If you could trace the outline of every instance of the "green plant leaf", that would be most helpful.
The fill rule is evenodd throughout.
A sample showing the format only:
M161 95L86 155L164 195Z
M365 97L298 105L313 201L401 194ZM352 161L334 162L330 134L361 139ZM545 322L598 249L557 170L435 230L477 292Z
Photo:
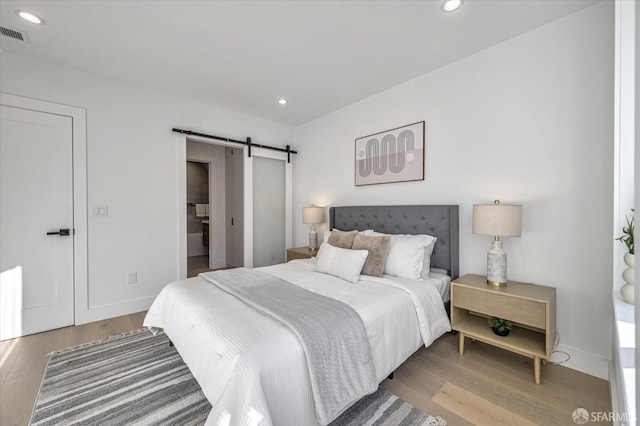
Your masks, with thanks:
M631 209L631 213L630 217L625 214L626 222L626 226L622 226L622 231L623 235L615 239L620 241L626 245L628 250L630 254L634 254L635 248L634 243L635 223L635 219L634 215L635 209Z

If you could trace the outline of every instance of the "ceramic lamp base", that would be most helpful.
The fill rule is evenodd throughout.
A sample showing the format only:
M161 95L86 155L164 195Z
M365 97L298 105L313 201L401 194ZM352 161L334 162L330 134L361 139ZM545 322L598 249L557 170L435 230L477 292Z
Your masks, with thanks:
M502 242L496 239L493 243L491 250L488 251L487 256L487 284L500 287L507 285L507 257L506 253L502 248Z
M309 248L313 251L317 250L318 248L318 236L317 232L310 232L309 235Z

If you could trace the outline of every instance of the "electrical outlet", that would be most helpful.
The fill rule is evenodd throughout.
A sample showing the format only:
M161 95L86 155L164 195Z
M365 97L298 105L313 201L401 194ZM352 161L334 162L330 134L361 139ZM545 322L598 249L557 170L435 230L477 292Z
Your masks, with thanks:
M130 284L136 284L137 282L137 272L133 271L134 272L128 272L127 277L127 283Z

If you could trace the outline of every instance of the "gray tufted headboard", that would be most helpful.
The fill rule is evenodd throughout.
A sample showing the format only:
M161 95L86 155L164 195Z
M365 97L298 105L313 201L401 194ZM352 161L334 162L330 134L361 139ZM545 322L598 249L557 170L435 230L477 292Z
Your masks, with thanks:
M457 205L414 205L412 206L353 206L331 207L329 212L330 218L330 229L351 230L363 230L372 229L378 232L390 234L426 234L438 237L431 260L431 266L447 270L453 280L459 277L459 214Z

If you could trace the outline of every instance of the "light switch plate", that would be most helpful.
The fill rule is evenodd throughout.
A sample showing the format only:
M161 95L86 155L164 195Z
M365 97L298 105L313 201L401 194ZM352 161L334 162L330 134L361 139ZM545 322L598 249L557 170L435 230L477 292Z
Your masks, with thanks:
M108 206L106 205L96 205L92 206L92 214L93 216L106 217L108 216Z

